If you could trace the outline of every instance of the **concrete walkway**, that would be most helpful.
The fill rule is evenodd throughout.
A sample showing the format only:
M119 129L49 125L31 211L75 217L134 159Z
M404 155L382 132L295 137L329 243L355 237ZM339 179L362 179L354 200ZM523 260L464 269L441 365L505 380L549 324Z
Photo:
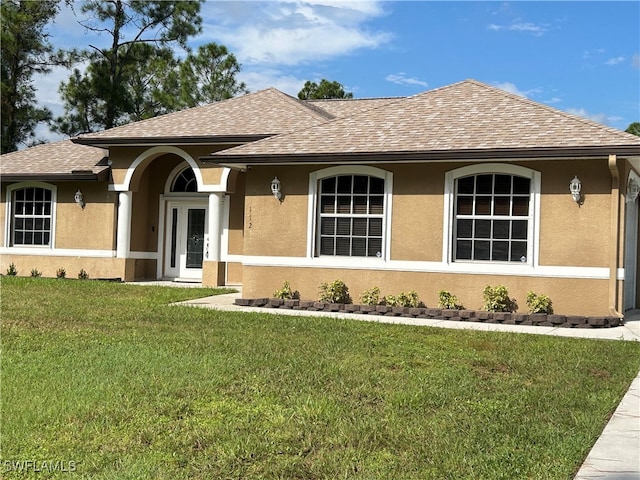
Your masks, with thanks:
M241 293L233 293L187 301L180 304L226 311L270 313L281 315L310 316L318 316L387 323L430 326L434 327L522 333L560 336L567 337L628 341L640 341L640 309L627 314L624 326L601 329L578 329L515 325L490 324L441 320L416 319L356 314L290 310L250 307L241 307L234 305L235 299L241 297ZM573 480L640 480L640 372L635 379Z

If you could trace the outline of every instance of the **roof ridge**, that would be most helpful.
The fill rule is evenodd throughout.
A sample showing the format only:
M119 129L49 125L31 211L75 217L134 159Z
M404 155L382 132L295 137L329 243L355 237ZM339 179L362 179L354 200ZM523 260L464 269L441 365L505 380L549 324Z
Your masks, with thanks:
M384 100L393 100L397 99L408 98L407 96L381 96L379 97L374 97L352 98L334 98L312 99L308 99L303 101L311 103L318 102L352 102L361 101Z
M129 126L133 124L143 124L160 119L170 119L170 118L180 114L184 114L189 111L202 110L225 103L242 99L246 97L253 96L266 92L273 91L283 93L273 87L263 89L241 95L217 101L210 102L203 105L198 105L185 108L140 120L133 121L120 125L115 126L108 129L104 129L93 132L86 132L71 138L79 138L98 134Z
M334 116L322 109L318 107L309 105L308 103L293 96L281 91L274 87L270 87L269 90L272 90L277 93L291 101L296 105L300 107L304 110L315 114L320 117L324 120L331 120L335 118Z

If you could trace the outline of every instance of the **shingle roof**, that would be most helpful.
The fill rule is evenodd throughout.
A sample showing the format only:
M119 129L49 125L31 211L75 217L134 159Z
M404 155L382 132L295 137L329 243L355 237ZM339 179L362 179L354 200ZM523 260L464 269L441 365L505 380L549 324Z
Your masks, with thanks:
M105 161L109 151L104 149L74 144L69 139L56 142L34 146L27 149L13 152L0 156L0 173L3 181L34 178L45 179L65 178L82 180L95 179L107 172L109 168Z
M387 105L400 99L406 97L385 97L383 98L344 99L330 99L308 100L308 103L319 107L337 118L342 118L361 113L365 111Z
M197 138L213 144L218 137L266 136L291 132L297 129L313 127L334 117L322 110L272 88L253 93L136 122L95 133L83 135L73 140L81 143L90 144L94 143L105 144L112 140L121 141L128 139L182 139Z
M322 125L267 139L216 153L213 157L219 161L255 157L296 157L326 155L387 154L397 153L482 151L573 148L620 146L638 147L636 155L640 155L640 138L520 97L472 80L468 80L392 102L356 115L327 122Z

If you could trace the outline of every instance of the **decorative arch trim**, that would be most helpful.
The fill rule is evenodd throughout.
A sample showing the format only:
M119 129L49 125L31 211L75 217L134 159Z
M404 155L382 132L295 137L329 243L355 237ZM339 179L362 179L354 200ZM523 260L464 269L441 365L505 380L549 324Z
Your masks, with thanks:
M169 153L177 155L187 162L194 172L198 186L198 191L202 191L203 181L201 173L196 161L186 152L179 148L171 146L156 146L145 151L136 157L128 169L123 183L119 184L114 184L110 186L110 190L115 191L130 191L132 179L138 167L150 158Z

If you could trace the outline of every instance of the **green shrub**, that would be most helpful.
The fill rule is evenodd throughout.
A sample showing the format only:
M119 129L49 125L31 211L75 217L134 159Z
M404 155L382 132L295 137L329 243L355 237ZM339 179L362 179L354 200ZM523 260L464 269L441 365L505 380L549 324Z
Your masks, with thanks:
M273 297L284 300L295 299L299 299L299 292L292 290L288 281L284 281L282 288L278 289L273 293Z
M413 291L407 292L409 293L402 292L397 295L389 295L384 297L384 303L389 306L408 307L416 308L419 307L424 306L424 303L419 300L417 292Z
M89 278L89 276L87 272L83 269L82 268L78 274L78 279L85 280Z
M364 305L378 305L380 302L379 293L380 295L380 290L377 286L363 292L360 296L361 303Z
M61 279L67 278L66 277L66 270L63 268L58 268L56 272L56 278Z
M348 290L348 288L342 280L336 280L331 283L321 283L320 288L319 301L329 303L351 303L351 299Z
M553 314L552 302L548 296L543 294L539 295L533 292L529 291L527 294L526 302L529 309L529 313L536 314L536 313L549 314Z
M8 268L7 271L7 275L10 276L15 276L19 273L18 272L16 265L13 263L11 263Z
M30 273L31 277L36 278L41 277L42 273L37 268L33 268Z
M464 307L459 301L457 297L449 292L444 290L438 292L439 299L438 308L443 309L464 309Z
M490 312L513 312L518 309L517 302L509 297L507 288L501 284L495 287L487 286L483 289L484 309Z

